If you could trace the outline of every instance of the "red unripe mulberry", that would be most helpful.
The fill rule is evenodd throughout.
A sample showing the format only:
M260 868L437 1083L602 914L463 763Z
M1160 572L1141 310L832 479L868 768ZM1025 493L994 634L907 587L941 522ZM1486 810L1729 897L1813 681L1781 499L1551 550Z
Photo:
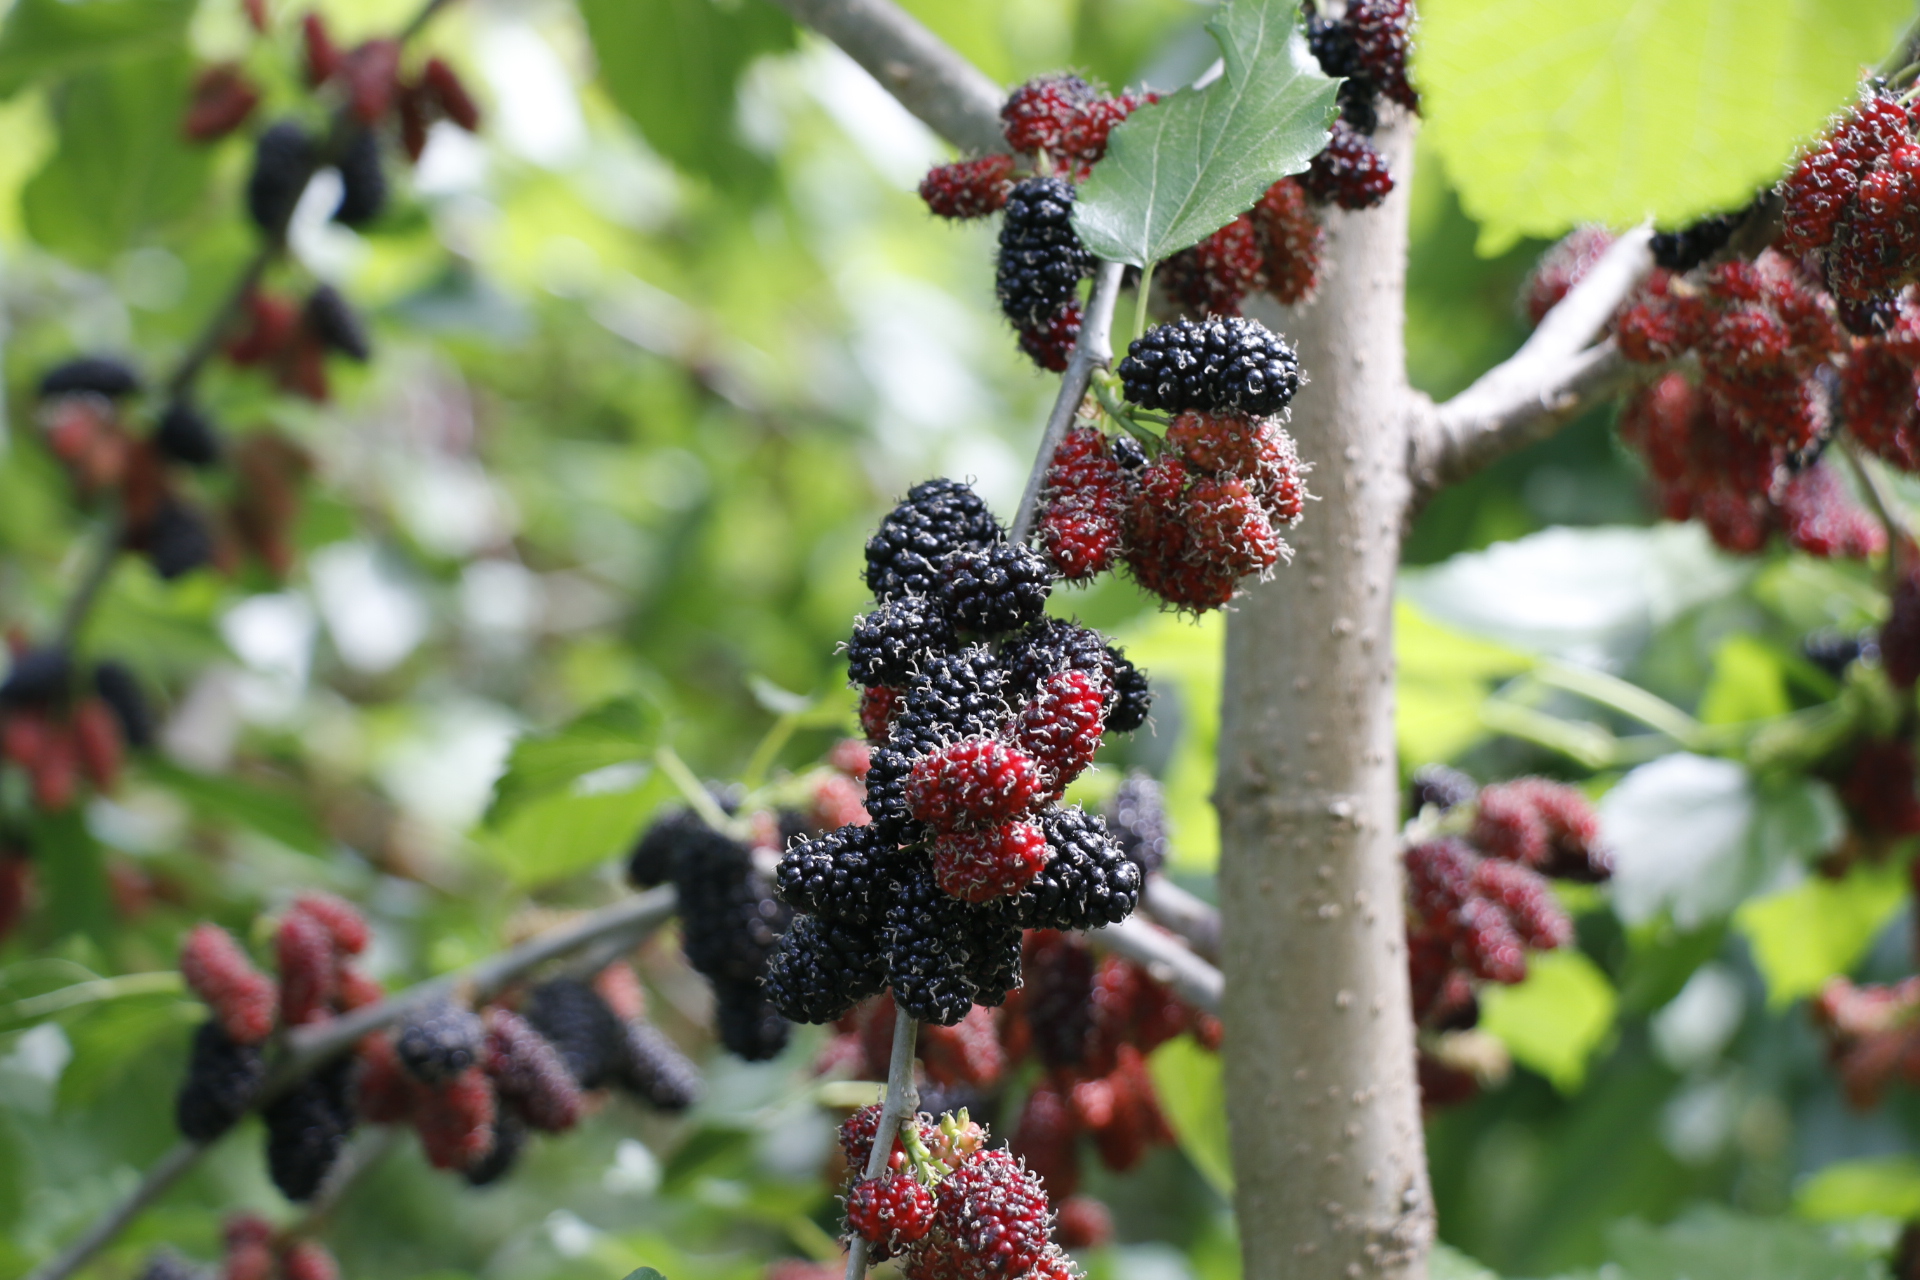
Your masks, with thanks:
M182 948L180 967L184 982L207 1004L229 1038L238 1044L258 1044L273 1031L277 1011L273 983L258 970L230 934L215 924L203 921L190 932Z

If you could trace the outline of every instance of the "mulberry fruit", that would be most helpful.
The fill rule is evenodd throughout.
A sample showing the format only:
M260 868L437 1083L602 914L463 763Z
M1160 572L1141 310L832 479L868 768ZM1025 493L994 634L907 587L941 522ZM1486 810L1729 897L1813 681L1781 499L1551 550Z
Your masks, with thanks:
M1029 823L1017 822L986 831L949 834L937 838L933 847L933 863L936 880L949 896L976 904L1017 892L1027 885L1045 864L1048 854L1045 837L1039 828Z
M1192 409L1211 412L1230 410L1262 416L1280 412L1291 400L1300 382L1297 356L1286 342L1252 319L1231 318L1178 322L1153 327L1132 343L1118 370L1127 398L1143 408L1180 412Z
M335 1163L354 1124L351 1083L353 1058L347 1057L321 1067L263 1108L262 1115L267 1132L266 1153L270 1178L288 1199L300 1203L312 1198Z
M1747 210L1731 214L1709 215L1674 231L1657 232L1651 239L1650 247L1656 266L1678 273L1689 271L1703 264L1726 246L1747 217Z
M1019 347L1039 368L1052 372L1063 372L1067 369L1078 342L1083 318L1083 310L1077 298L1067 302L1038 325L1019 327L1018 332Z
M929 171L919 186L919 194L932 214L949 219L973 219L985 217L1002 208L1012 187L1014 161L1011 155L998 153L971 160L938 166Z
M1443 813L1457 806L1472 801L1478 793L1478 784L1469 776L1458 770L1439 764L1428 764L1416 769L1411 779L1408 806L1409 815L1417 815L1430 804Z
M1084 929L1115 923L1130 915L1137 903L1143 880L1138 866L1128 858L1108 832L1102 819L1073 806L1050 809L1040 819L1052 855L1044 868L1014 903L1020 922L1028 928Z
M1243 214L1191 247L1180 251L1167 261L1161 278L1168 293L1190 311L1209 316L1238 316L1244 296L1266 289L1266 250L1253 216Z
M115 400L135 393L141 389L141 380L131 365L115 357L94 355L73 358L53 367L43 375L38 385L38 396L43 399L66 395L91 394Z
M1347 210L1364 210L1378 205L1392 192L1394 183L1387 161L1366 136L1343 120L1335 120L1327 147L1315 157L1299 180L1310 197L1324 204L1334 203Z
M184 400L173 400L168 406L157 423L153 438L154 444L164 458L192 467L209 467L219 460L221 448L218 432L205 414Z
M339 291L331 284L321 284L309 295L303 314L307 329L327 348L362 364L372 357L371 343L364 323Z
M1025 546L1000 542L988 548L951 552L941 563L941 595L945 610L956 626L977 633L995 636L1035 621L1044 613L1053 575L1043 559Z
M208 1021L195 1032L186 1075L176 1100L176 1123L182 1135L195 1143L208 1144L230 1129L256 1102L265 1080L265 1058L258 1045L236 1043L217 1021Z
M1094 257L1081 245L1070 222L1074 193L1071 185L1058 177L1034 177L1015 186L1007 198L997 257L996 292L1003 314L1018 329L1042 327L1073 298L1079 280L1093 272Z
M1083 581L1111 568L1119 549L1126 496L1126 476L1101 431L1078 425L1068 432L1056 449L1043 478L1039 535L1054 569L1069 581Z
M1028 754L994 738L970 737L931 752L915 761L906 788L908 807L914 818L941 832L992 827L1014 820L1032 810L1044 795L1044 782L1038 765Z
M1406 77L1415 12L1412 0L1351 0L1343 20L1352 35L1355 73L1364 78L1383 96L1411 110L1418 109L1418 96Z
M887 983L885 954L875 931L863 926L841 924L802 914L782 937L768 963L764 987L770 999L786 1018L801 1023L826 1023L840 1017L860 1001L879 992Z
M153 740L153 723L151 711L137 679L129 668L117 661L107 660L98 664L93 672L96 692L112 711L119 728L120 735L130 748L140 749L150 746Z
M643 1021L629 1020L621 1025L619 1083L660 1110L681 1111L692 1105L701 1096L702 1084L698 1068L655 1027Z
M848 1227L857 1235L880 1248L879 1257L884 1257L924 1237L933 1224L935 1197L910 1171L856 1181L848 1195L846 1207Z
M796 910L854 924L878 924L887 906L900 855L896 845L873 826L848 826L792 846L780 861L775 883L781 899Z
M554 1048L574 1080L584 1089L597 1089L614 1082L621 1068L625 1049L620 1021L592 987L575 979L557 978L533 987L520 1013L526 1022Z
M885 601L904 595L933 596L938 589L938 562L952 551L984 549L1004 540L1004 532L969 485L946 479L933 479L914 486L905 499L890 512L866 546L866 583L877 599Z
M1162 870L1168 853L1168 834L1163 792L1159 783L1147 774L1135 770L1123 781L1106 807L1104 817L1122 852L1137 865L1143 878Z
M477 1067L472 1067L420 1092L412 1119L429 1163L440 1169L463 1170L483 1160L492 1148L495 1134L496 1100L490 1081Z
M741 983L756 981L765 967L767 956L788 919L787 911L774 897L770 878L755 866L750 848L710 829L706 834L683 842L678 850L673 877L677 889L684 951L692 968L713 980Z
M353 133L336 165L342 181L342 194L332 217L344 225L357 228L372 222L384 211L388 194L387 182L382 162L378 135L371 129L363 128Z
M301 125L292 121L281 121L264 130L257 140L253 167L247 190L248 209L254 222L267 235L274 237L282 235L297 203L318 166L318 148L311 134Z
M1056 799L1092 762L1101 741L1107 697L1107 681L1080 671L1063 671L1049 677L1021 711L1014 728L1014 743L1037 763L1047 781L1049 794Z
M1033 79L1015 89L1001 109L1002 129L1009 145L1017 152L1055 155L1064 154L1069 133L1082 109L1095 101L1099 95L1093 87L1080 77L1069 74L1056 74Z
M902 750L921 754L962 737L996 734L1008 717L1005 670L990 649L977 644L951 653L931 655L908 688L900 711L891 728L891 744ZM873 792L873 779L868 778L869 798Z
M847 647L849 675L852 682L865 686L904 686L910 683L927 656L948 650L954 645L952 629L945 614L929 598L908 596L886 602L857 621ZM1001 547L981 552L959 553L963 555L990 556ZM951 565L953 556L942 562Z
M1106 727L1108 731L1123 733L1132 732L1144 726L1151 712L1152 694L1147 675L1114 650L1114 671L1108 705Z
M970 914L984 909L958 901L941 890L931 867L923 864L908 870L886 918L886 977L897 1005L918 1020L951 1026L966 1016L973 1002L974 985L970 980Z
M428 1084L439 1084L464 1072L480 1059L486 1034L480 1019L472 1012L449 999L440 999L412 1008L401 1022L395 1039L395 1049L399 1061L415 1079Z
M167 499L138 536L153 571L164 581L173 581L207 564L212 560L215 548L214 535L204 516L180 501Z
M1528 276L1522 292L1522 307L1530 323L1537 326L1593 268L1613 243L1613 236L1604 227L1585 225L1576 228L1544 253Z
M1318 288L1320 263L1325 249L1325 234L1308 203L1307 194L1296 178L1279 179L1259 200L1250 213L1264 243L1264 272L1267 291L1282 305L1295 305L1310 299Z
M716 1023L720 1041L727 1050L746 1061L765 1061L777 1056L790 1040L791 1026L766 996L759 983L746 986L717 988Z
M273 983L254 966L230 934L215 924L203 923L196 925L181 948L180 969L187 986L207 1004L226 1035L237 1044L258 1044L272 1033L278 1010Z
M984 1150L972 1155L938 1185L938 1219L982 1276L1016 1278L1032 1271L1050 1249L1049 1229L1051 1219L1044 1186L1003 1150Z

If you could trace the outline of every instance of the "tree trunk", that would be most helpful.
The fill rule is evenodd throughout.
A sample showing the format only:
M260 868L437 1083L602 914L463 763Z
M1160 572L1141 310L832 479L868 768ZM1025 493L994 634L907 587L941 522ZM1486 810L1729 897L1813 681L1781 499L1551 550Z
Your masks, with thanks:
M1294 401L1292 428L1318 498L1292 536L1294 562L1248 590L1229 619L1217 799L1221 820L1227 1095L1245 1276L1304 1280L1424 1276L1433 1223L1418 1102L1396 835L1398 810L1393 721L1392 596L1407 498L1409 393L1405 383L1403 329L1411 127L1401 118L1374 138L1390 160L1397 188L1382 206L1364 213L1327 213L1327 254L1318 299L1278 317L1310 380Z

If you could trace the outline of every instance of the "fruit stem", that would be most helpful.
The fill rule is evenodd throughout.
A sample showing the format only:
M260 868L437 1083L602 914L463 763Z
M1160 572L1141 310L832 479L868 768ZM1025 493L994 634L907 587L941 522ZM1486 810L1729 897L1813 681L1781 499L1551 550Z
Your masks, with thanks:
M656 761L661 769L681 792L690 807L705 823L716 831L731 834L734 828L733 820L721 809L710 793L681 758L670 746L663 745L656 751Z
M1133 339L1143 337L1146 330L1148 303L1150 299L1152 278L1157 262L1149 262L1142 270L1137 290L1131 334Z
M1083 317L1079 336L1037 450L1035 458L1009 537L1012 542L1023 543L1032 529L1043 481L1054 454L1084 400L1095 368L1107 368L1112 359L1111 332L1124 264L1102 261L1097 269L1094 286Z
M1913 531L1898 511L1897 500L1888 492L1878 471L1861 453L1857 445L1851 440L1841 440L1839 445L1872 508L1885 529L1888 542L1886 573L1890 583L1896 581L1902 547L1914 542Z
M918 1110L918 1094L913 1075L917 1023L904 1008L897 1008L885 1099L863 1177L869 1179L880 1177L888 1168L894 1139L903 1118ZM848 1250L846 1280L864 1280L867 1263L867 1242L855 1232Z

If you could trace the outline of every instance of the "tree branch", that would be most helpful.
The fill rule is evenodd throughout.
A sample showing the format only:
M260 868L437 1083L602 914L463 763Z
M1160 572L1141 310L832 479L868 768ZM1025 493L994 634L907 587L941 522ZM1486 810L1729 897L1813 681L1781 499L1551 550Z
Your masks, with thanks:
M1220 1013L1225 981L1220 971L1192 951L1176 936L1136 916L1089 932L1086 936L1096 947L1144 965L1156 979L1166 983L1187 1004L1216 1016Z
M867 1179L878 1178L887 1171L895 1136L903 1118L917 1111L919 1102L914 1076L914 1064L917 1023L904 1008L897 1008L890 1058L886 1093L870 1154L863 1175ZM868 1242L857 1233L851 1233L845 1280L864 1280L867 1266Z
M900 7L886 0L775 0L794 17L834 42L873 76L900 103L954 146L971 153L1007 151L999 116L1004 90Z
M1221 935L1220 915L1217 909L1164 876L1158 874L1147 877L1142 903L1147 915L1157 924L1182 937L1197 954L1211 962L1217 963L1220 955Z
M1048 419L1009 535L1012 542L1023 543L1032 527L1043 482L1053 456L1086 395L1094 370L1107 368L1112 361L1111 331L1124 264L1102 262L1097 270L1094 287L1083 317L1079 336Z
M550 960L619 936L635 946L672 916L676 900L673 888L665 885L594 911L510 949L323 1024L296 1029L286 1036L285 1052L275 1064L255 1107L281 1095L314 1069L349 1050L362 1035L392 1025L417 1005L440 997L470 994L474 1001L484 1000ZM65 1280L81 1268L198 1163L210 1146L183 1141L151 1168L134 1191L49 1262L29 1275L28 1280Z
M1416 511L1440 489L1465 480L1498 459L1551 435L1560 425L1625 385L1632 372L1610 340L1588 346L1617 308L1652 268L1649 227L1641 227L1622 236L1552 311L1516 353L1445 404L1420 406L1410 433L1409 471L1413 486L1410 510Z

